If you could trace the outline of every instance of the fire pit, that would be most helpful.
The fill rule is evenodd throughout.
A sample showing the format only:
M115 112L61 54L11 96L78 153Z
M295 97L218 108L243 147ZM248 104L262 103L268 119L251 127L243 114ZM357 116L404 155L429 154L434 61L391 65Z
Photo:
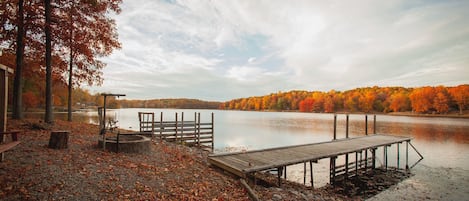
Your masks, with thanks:
M120 135L119 138L119 143L117 143L117 137L107 137L106 140L106 150L112 151L115 152L136 153L145 153L150 151L151 139L147 137L139 135ZM98 144L99 147L103 147L103 144L102 139L99 139Z

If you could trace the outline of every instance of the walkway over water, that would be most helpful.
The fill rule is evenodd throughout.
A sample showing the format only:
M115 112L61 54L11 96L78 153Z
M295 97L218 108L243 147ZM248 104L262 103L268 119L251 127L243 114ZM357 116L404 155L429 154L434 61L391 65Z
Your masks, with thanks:
M380 134L374 134L361 137L341 139L326 142L282 147L267 149L233 153L217 154L209 156L208 160L212 164L241 177L246 177L248 174L275 168L279 169L291 165L309 162L316 162L321 159L330 158L334 159L341 155L347 155L351 153L357 153L363 151L371 150L373 154L373 160L375 155L375 150L379 147L386 147L396 143L409 142L413 138L409 137L396 136ZM334 167L330 166L335 170L335 162Z

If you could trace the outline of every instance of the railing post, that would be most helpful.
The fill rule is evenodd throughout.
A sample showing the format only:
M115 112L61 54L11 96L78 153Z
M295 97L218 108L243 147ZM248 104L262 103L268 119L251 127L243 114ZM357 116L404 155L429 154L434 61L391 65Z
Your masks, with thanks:
M163 131L164 127L163 126L163 112L161 112L160 115L160 130L159 128L160 132L160 141L163 137Z
M198 120L197 118L198 124L197 139L197 144L200 148L200 125L201 127L200 122L200 111L198 114Z
M176 111L175 116L175 135L174 133L175 137L175 142L177 142L178 128L178 114Z
M212 112L211 116L212 120L211 122L212 126L211 124L212 128L211 140L212 142L212 153L214 149L214 113Z
M181 143L185 143L184 136L184 112L182 112L181 115L181 139L180 137Z

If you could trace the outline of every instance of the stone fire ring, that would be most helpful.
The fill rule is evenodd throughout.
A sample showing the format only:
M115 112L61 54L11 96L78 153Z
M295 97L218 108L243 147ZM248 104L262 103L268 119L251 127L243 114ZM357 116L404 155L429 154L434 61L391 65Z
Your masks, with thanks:
M106 150L114 152L133 153L146 153L150 151L151 149L151 139L147 137L139 135L120 135L119 138L119 150L117 150L117 137L107 137L106 140ZM101 137L98 142L98 146L102 148L103 143Z

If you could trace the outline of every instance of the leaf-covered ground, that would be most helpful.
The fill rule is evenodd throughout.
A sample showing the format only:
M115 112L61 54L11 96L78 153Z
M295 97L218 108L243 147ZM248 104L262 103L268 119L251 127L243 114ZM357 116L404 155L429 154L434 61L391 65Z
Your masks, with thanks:
M207 162L207 152L198 149L161 141L153 142L151 153L143 154L113 153L97 148L98 130L97 126L83 123L71 123L64 121L57 121L52 127L42 123L38 120L8 120L9 130L18 129L25 131L20 137L21 144L6 153L4 162L0 162L0 199L5 200L249 200L249 197L237 178L228 175L216 168L210 167ZM309 189L301 185L287 182L280 188L257 185L255 189L261 200L340 200L345 198L325 191ZM51 130L70 130L69 149L57 150L47 148Z

